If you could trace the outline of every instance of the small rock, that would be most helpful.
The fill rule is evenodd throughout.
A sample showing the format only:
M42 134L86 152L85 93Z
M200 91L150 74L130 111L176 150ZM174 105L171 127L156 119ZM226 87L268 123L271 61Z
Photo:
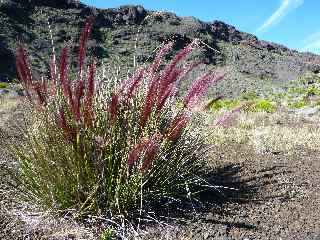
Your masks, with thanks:
M5 95L9 93L9 90L5 89L0 89L0 95Z
M307 107L299 109L295 110L292 110L293 113L300 115L309 116L314 115L319 112L320 108L319 110L319 107Z

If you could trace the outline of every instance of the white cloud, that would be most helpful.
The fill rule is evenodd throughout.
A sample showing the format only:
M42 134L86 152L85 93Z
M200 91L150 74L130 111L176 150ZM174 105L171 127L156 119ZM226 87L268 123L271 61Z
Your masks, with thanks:
M319 31L310 35L303 41L304 43L304 48L303 46L302 51L307 51L320 54L320 31Z
M294 9L298 8L300 6L304 3L304 0L282 0L282 3L278 9L257 29L257 32L264 32L270 28L271 27L279 23L288 13Z

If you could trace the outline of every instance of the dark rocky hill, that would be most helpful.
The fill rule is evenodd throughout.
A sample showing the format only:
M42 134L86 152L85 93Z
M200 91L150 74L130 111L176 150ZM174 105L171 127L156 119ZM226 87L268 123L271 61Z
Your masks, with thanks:
M194 54L194 58L202 59L205 63L204 67L213 69L223 67L227 73L226 81L221 84L217 91L221 94L237 96L245 92L254 91L260 94L267 90L273 90L285 86L290 82L308 73L316 74L320 73L320 56L309 53L300 53L280 45L260 40L253 35L239 31L232 26L219 21L207 23L192 17L179 17L172 13L148 11L140 6L123 6L117 9L98 9L87 6L76 1L68 0L1 0L0 5L0 81L9 81L15 78L14 50L18 39L22 41L28 50L33 66L40 71L46 72L48 57L52 50L49 28L49 22L52 30L53 39L58 51L64 43L69 43L75 53L77 46L78 32L87 16L94 15L96 19L91 40L89 44L90 52L106 63L118 62L128 67L133 67L133 55L138 63L144 63L152 60L154 51L164 40L175 39L175 50L180 49L195 38L200 38L205 47Z

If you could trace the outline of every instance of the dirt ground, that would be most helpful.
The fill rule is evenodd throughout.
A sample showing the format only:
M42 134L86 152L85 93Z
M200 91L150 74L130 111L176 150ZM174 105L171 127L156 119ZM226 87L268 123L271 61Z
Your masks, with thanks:
M213 149L213 159L218 159L216 169L219 169L216 176L217 184L239 189L225 191L226 197L221 203L196 214L191 219L187 219L184 224L168 224L171 226L162 226L159 232L159 227L146 229L148 233L143 234L143 239L209 239L242 240L265 239L320 240L320 151L313 151L303 148L292 155L287 155L280 152L268 153L258 153L249 146L237 143L227 143ZM65 236L61 238L35 236L25 235L22 222L10 216L11 210L15 208L15 204L10 204L10 197L5 186L1 184L0 199L1 203L0 220L0 239L80 239L73 236ZM5 132L12 137L16 137L20 135L9 127L21 120L21 115L14 104L10 107L0 107L0 131ZM0 161L2 164L11 160L5 155L1 146L0 151ZM0 145L4 143L1 139ZM1 175L2 180L5 175Z

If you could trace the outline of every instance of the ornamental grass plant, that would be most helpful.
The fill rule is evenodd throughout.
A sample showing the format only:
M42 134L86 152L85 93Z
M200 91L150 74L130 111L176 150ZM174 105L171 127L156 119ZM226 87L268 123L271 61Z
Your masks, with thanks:
M176 98L179 84L193 68L197 67L199 63L186 64L185 60L194 49L198 47L197 40L193 41L175 55L169 63L164 63L164 58L173 49L173 42L164 43L150 65L138 68L126 79L117 82L111 77L102 81L96 73L96 62L94 58L87 66L86 47L94 20L90 17L86 22L80 38L77 73L75 79L71 79L68 47L63 47L59 59L53 54L50 64L50 77L39 80L34 78L27 60L27 55L22 45L18 46L16 56L17 73L24 86L30 109L27 125L24 132L25 138L21 145L10 144L10 152L18 160L20 167L17 178L22 195L33 202L52 210L66 212L74 210L80 215L91 214L109 214L126 216L137 211L141 212L164 203L189 201L197 198L197 194L212 187L201 177L204 171L208 148L192 122L192 109L210 86L223 79L223 74L210 72L204 74L195 79L181 100ZM178 102L183 103L180 108L176 108Z

